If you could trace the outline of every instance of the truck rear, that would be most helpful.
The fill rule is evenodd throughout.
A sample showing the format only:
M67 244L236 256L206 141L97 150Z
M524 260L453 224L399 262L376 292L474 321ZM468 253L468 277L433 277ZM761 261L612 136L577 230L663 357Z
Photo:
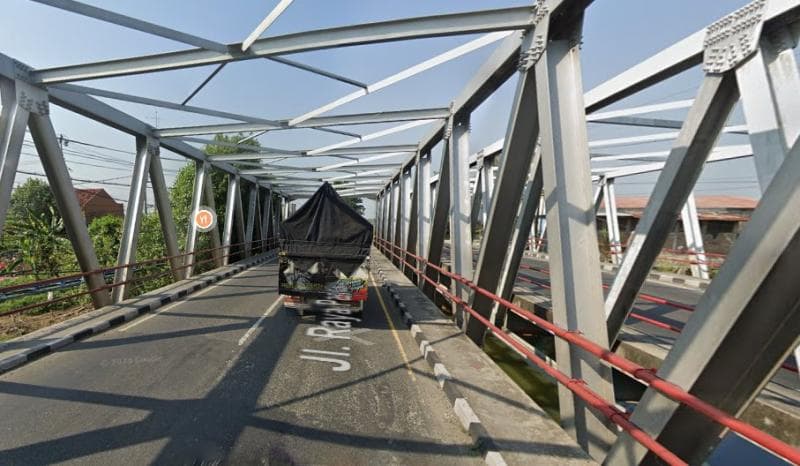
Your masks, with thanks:
M354 313L361 313L367 300L369 272L368 259L373 230L372 225L345 202L329 184L325 183L306 203L280 225L279 280L279 293L284 296L284 304L287 308L296 309L301 315L307 311L316 311L332 307L347 308Z

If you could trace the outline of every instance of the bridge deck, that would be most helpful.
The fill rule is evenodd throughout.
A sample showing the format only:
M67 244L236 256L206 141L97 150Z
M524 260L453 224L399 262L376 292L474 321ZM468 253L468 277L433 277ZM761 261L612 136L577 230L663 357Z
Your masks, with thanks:
M4 421L0 444L0 464L67 462L90 464L135 463L255 462L262 459L290 464L320 463L353 464L413 463L418 464L467 464L483 462L463 430L410 335L392 313L384 313L376 299L377 289L371 289L364 321L356 326L351 341L306 337L306 329L317 324L317 317L300 318L277 303L275 264L258 266L148 315L66 347L41 359L0 376L0 416ZM332 363L299 358L307 349L348 353L349 370L334 373ZM392 331L388 318L398 330Z

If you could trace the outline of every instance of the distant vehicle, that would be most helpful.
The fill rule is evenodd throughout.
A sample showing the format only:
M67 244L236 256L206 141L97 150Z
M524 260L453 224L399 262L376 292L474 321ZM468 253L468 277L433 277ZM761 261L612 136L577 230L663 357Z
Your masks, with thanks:
M347 204L328 183L324 183L316 193L290 217L280 224L279 279L279 293L284 296L285 307L297 310L301 316L307 311L323 310L332 306L349 309L354 313L362 313L367 296L369 272L368 260L373 231L372 225Z

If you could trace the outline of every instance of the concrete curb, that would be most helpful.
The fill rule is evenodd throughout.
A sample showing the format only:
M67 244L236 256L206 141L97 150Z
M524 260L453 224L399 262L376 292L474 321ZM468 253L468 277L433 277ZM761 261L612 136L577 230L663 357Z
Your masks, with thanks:
M101 313L104 317L84 322L81 316L69 320L55 325L69 327L70 320L78 321L68 333L54 338L43 338L44 342L22 349L15 353L0 360L0 374L4 373L54 352L68 345L133 320L140 316L188 296L195 292L257 265L272 260L277 256L277 252L273 251L246 259L169 285L169 291L155 290L140 296L94 311ZM4 344L12 343L16 340L10 340Z
M382 284L390 294L395 308L400 314L404 322L409 329L419 349L422 356L432 369L439 386L443 390L451 404L453 410L463 428L470 436L474 442L474 446L480 453L484 459L486 464L493 466L503 466L507 464L494 440L490 435L456 384L452 382L450 373L440 359L422 330L415 322L412 316L406 311L406 304L401 301L400 295L393 290L392 283L386 279L385 275L380 267L376 266L377 273L381 280Z
M710 280L706 280L689 276L679 275L662 272L652 272L647 275L647 280L679 285L702 290L706 289L710 285ZM601 268L603 271L615 273L619 266L608 263L601 263ZM546 254L540 253L536 253L526 255L534 259L548 261L550 257Z

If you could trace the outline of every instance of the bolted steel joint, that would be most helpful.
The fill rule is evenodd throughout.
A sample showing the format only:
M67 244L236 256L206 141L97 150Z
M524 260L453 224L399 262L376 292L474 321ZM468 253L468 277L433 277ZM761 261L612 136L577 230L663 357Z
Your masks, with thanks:
M757 51L763 25L767 2L766 0L756 0L735 11L712 24L707 28L704 43L703 68L706 73L713 74L720 74L735 68Z
M16 97L19 106L30 113L41 116L45 116L49 115L49 98L48 93L44 90L33 86L22 81L16 81Z

